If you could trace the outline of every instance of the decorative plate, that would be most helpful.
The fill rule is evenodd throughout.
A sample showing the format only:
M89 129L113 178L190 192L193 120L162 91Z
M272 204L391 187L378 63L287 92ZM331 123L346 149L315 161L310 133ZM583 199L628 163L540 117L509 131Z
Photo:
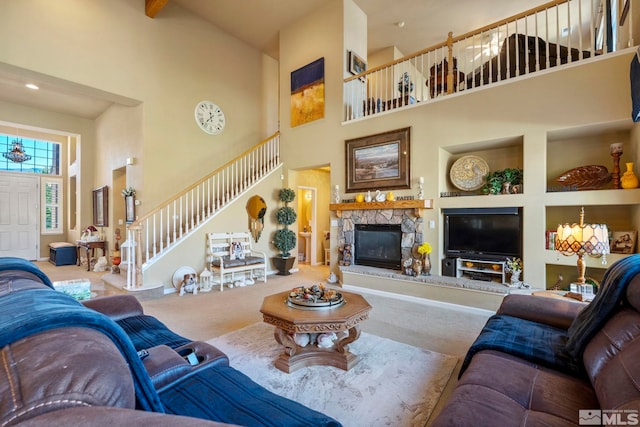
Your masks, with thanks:
M177 288L180 283L184 280L184 275L189 274L195 274L197 275L196 271L192 267L186 266L185 266L178 268L174 273L172 279L173 286Z
M450 170L450 178L454 186L463 191L473 191L479 189L484 185L486 176L489 172L489 167L485 160L477 156L469 155L462 157L455 161Z
M314 285L310 287L300 286L291 291L287 298L287 303L290 307L309 310L316 309L323 309L337 307L344 305L345 301L341 293L330 289L325 289L324 285Z

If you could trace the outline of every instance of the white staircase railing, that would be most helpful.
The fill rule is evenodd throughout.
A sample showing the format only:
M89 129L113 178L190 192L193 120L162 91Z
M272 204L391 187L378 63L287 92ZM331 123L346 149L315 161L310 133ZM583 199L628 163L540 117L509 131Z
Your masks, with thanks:
M217 214L221 209L233 201L247 189L274 169L280 165L279 131L211 173L126 227L126 240L122 245L122 262L127 270L127 279L126 290L143 287L142 276L144 268L157 260L163 254L191 233L201 224Z

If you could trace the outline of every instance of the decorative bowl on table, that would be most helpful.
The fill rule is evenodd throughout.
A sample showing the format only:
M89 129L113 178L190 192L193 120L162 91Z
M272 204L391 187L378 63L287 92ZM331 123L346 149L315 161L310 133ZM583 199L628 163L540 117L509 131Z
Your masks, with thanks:
M292 307L306 309L319 309L337 307L343 305L345 301L341 293L332 289L328 289L321 283L319 284L315 284L309 287L301 286L292 289L287 298L287 304Z

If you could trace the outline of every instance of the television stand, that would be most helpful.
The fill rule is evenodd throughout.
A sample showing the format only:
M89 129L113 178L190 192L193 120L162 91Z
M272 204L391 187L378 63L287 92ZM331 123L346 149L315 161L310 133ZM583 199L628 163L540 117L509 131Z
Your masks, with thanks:
M495 281L501 283L506 283L506 274L505 270L506 262L504 261L480 260L468 258L456 258L456 277L460 278L465 277L475 280L490 281Z

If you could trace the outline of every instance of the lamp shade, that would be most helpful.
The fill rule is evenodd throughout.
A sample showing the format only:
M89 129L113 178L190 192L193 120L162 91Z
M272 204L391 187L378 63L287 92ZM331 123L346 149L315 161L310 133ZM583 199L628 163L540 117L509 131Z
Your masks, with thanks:
M598 255L608 254L610 249L608 235L608 227L604 224L577 224L564 224L558 226L555 243L555 249L565 255L579 254Z

